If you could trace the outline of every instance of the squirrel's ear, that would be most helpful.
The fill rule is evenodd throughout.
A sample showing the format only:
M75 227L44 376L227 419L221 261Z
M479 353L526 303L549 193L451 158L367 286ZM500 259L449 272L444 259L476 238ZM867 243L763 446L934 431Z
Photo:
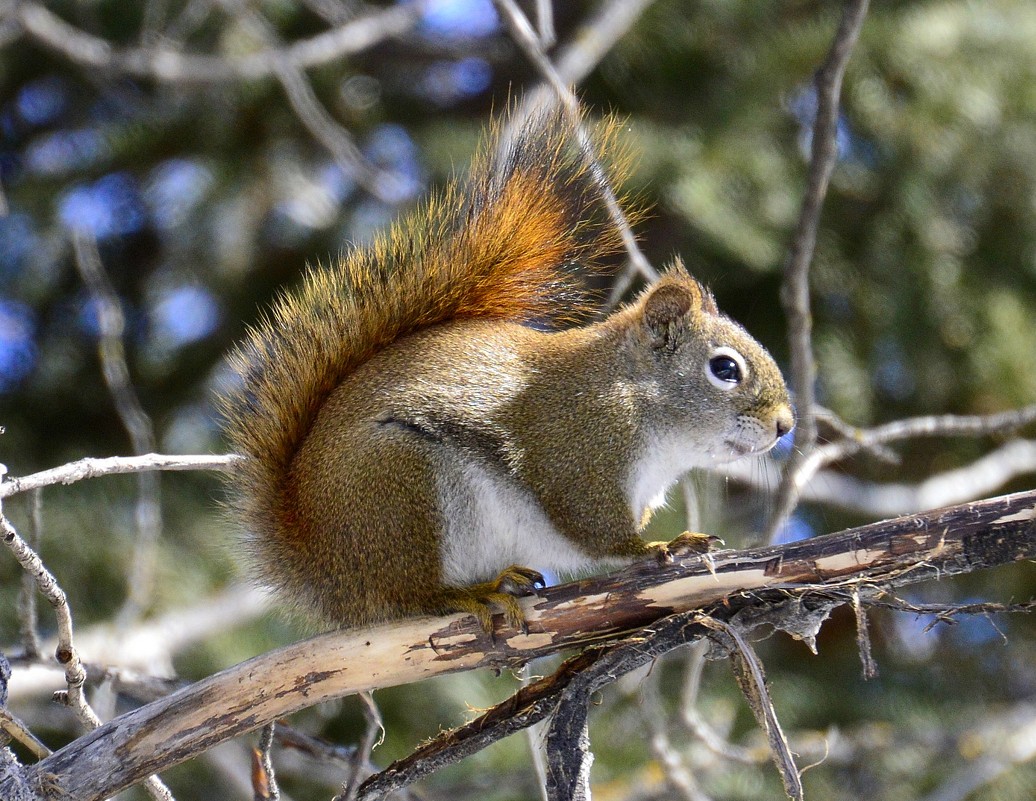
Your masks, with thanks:
M695 281L675 283L664 282L650 290L644 301L643 309L644 321L651 334L655 347L671 350L675 349L680 331L687 328L687 318L697 313L701 308L703 295L700 287Z

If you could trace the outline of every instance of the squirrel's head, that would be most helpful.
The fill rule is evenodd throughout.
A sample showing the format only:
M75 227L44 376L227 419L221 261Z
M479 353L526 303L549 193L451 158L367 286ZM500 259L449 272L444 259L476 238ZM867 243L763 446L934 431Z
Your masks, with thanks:
M778 367L766 349L736 323L719 311L712 296L678 263L642 295L632 309L637 320L637 339L648 347L640 348L641 358L649 361L648 373L654 377L648 412L657 411L656 421L664 426L675 421L688 447L704 455L707 461L721 462L768 452L795 424L787 387Z

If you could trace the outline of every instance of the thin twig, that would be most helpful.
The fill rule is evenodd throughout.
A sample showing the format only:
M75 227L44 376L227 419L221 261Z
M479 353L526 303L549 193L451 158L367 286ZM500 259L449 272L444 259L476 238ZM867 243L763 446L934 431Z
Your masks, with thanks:
M985 436L1013 431L1036 421L1036 404L1022 408L988 415L936 415L902 419L868 429L858 430L854 438L841 440L813 448L810 453L798 459L790 459L785 469L778 502L790 502L792 509L801 495L804 486L822 468L856 453L878 446L910 438L941 436ZM798 465L793 469L792 464L796 461Z
M5 478L0 473L0 500L22 492L59 484L69 484L84 480L103 476L157 470L177 471L194 470L205 470L226 471L233 470L243 457L234 454L222 455L178 455L147 454L140 456L128 457L86 458L21 477Z
M353 756L349 774L340 794L333 801L355 801L363 777L370 762L373 749L384 741L385 731L380 711L370 691L358 693L365 721L365 731Z
M30 659L39 659L41 649L38 629L37 608L37 587L31 575L26 571L22 577L22 585L18 602L18 611L23 648L26 657ZM42 491L38 489L32 492L28 498L29 512L29 534L27 542L35 552L39 554L42 535Z
M261 729L258 745L253 751L252 769L251 773L254 801L278 801L280 793L271 759L271 751L276 726L275 722L272 721Z
M77 651L73 644L72 617L66 595L38 555L20 536L4 514L0 503L0 531L3 535L3 540L25 572L32 577L38 590L49 602L54 609L57 621L57 633L58 639L55 657L64 669L67 688L63 697L79 718L88 728L94 728L101 723L85 700L82 690L86 674ZM0 467L0 477L6 468Z
M798 499L795 489L796 475L802 462L809 456L816 443L815 392L816 366L812 344L812 320L810 307L809 270L815 247L820 216L837 155L836 135L841 85L845 69L860 32L868 6L868 0L846 0L841 20L828 55L815 77L817 108L812 135L812 150L807 185L796 230L789 251L781 293L781 300L788 320L792 378L797 410L797 424L792 455L786 467L769 532L771 538L789 517Z
M1036 473L1036 440L1011 440L995 450L962 467L935 474L915 484L867 481L835 470L819 470L803 483L799 491L801 499L858 511L876 518L893 517L966 502L989 496L1019 477ZM721 476L733 479L769 493L779 480L776 463L762 460L752 462L744 461L725 464L718 471Z
M816 404L815 408L815 416L818 424L825 424L845 440L858 440L864 430L844 420L832 410ZM878 459L894 465L900 463L899 455L894 451L879 443L869 443L863 448L866 452ZM819 432L818 437L823 438L823 434Z
M28 749L37 759L42 759L53 752L31 732L25 724L9 712L4 706L0 705L0 730ZM0 739L0 745L4 745L4 740Z
M556 43L556 31L554 25L553 9L552 0L536 0L536 16L538 39L541 47L545 50L549 49Z
M107 41L70 24L37 2L21 2L16 6L15 13L23 29L35 40L82 66L110 69L132 75L167 82L214 82L256 79L274 75L280 64L287 64L300 69L326 64L368 49L387 39L401 35L413 28L420 14L424 2L398 4L368 14L308 39L296 42L282 49L268 48L244 56L216 56L184 53L161 45L145 48L117 48Z
M181 43L204 24L213 9L213 0L187 0L174 19L170 22L162 33L162 38L167 46Z
M55 657L64 668L66 689L55 693L55 699L70 708L83 726L89 731L103 724L86 699L84 689L87 674L73 642L73 632L71 611L65 594L37 554L19 535L3 513L0 501L0 530L3 540L24 570L32 576L40 593L44 595L54 608L57 620L58 640ZM172 795L157 776L150 776L144 780L144 787L156 801L172 801ZM7 469L0 464L0 480Z
M645 279L652 282L658 280L659 274L651 265L640 249L627 218L620 205L594 150L593 144L583 124L579 101L560 76L543 50L532 25L524 13L513 0L492 0L513 38L557 96L576 134L580 148L600 187L607 212L619 233L628 256L636 268Z
M767 688L762 663L737 628L709 615L699 615L695 621L713 631L713 637L729 652L737 681L760 727L765 734L770 745L772 758L781 775L787 795L797 801L803 801L803 791L800 774L778 719Z
M349 134L330 114L317 97L307 76L300 67L286 62L276 64L274 75L284 90L290 105L298 118L320 144L327 149L341 170L379 200L389 204L398 203L398 177L378 168L366 159ZM283 45L276 31L254 6L241 0L222 0L226 7L233 9L239 21L267 46L276 47Z
M282 720L278 720L275 735L277 741L282 748L293 749L307 756L323 762L332 762L347 767L351 765L356 746L343 746L301 731L287 724Z
M680 705L681 722L692 733L711 751L722 758L744 764L758 764L765 761L769 755L765 750L753 749L731 743L706 722L698 708L697 699L705 657L706 650L700 642L690 648L686 666Z
M961 615L981 615L1021 613L1028 614L1036 611L1036 600L1009 604L990 602L984 602L968 604L917 604L892 596L894 600L868 599L863 602L865 606L919 614L931 614L940 619L948 620Z
M340 169L372 195L385 203L394 204L398 202L398 177L387 171L379 169L365 158L347 131L333 119L316 96L309 81L301 70L286 65L278 68L276 75L296 115L318 142L328 150Z
M139 456L155 451L156 440L152 421L143 408L130 377L123 338L125 333L125 319L120 300L105 273L95 239L85 231L73 230L72 237L76 265L94 304L99 329L98 350L103 376L119 417L130 438L134 453ZM150 602L153 590L158 545L162 531L160 485L158 473L148 471L137 474L137 495L135 507L136 536L133 553L127 565L127 596L116 618L116 628L121 628L136 621Z
M560 691L579 674L601 657L601 649L590 649L566 661L551 676L540 679L522 688L510 698L492 708L476 719L448 732L443 733L363 782L358 791L357 801L374 801L401 789L443 767L456 762L515 732L546 719L555 707Z
M579 84L591 73L617 42L624 37L654 0L607 0L596 7L593 12L573 33L568 42L558 48L553 66L561 83L566 86ZM522 103L522 109L540 107L548 93L554 91L547 86L529 91Z
M663 770L668 784L674 795L687 801L708 801L708 796L702 791L679 751L675 748L667 732L668 724L667 717L659 698L659 672L652 666L650 674L637 684L639 716L648 733L651 750Z

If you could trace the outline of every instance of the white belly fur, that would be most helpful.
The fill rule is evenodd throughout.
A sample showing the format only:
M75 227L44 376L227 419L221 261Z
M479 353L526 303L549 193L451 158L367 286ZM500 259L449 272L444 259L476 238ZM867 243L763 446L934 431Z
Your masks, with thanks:
M476 463L468 462L458 472L443 480L440 490L446 526L441 548L441 560L445 584L459 586L493 579L506 567L515 564L543 571L567 573L588 570L597 562L557 531L535 498L503 477L489 472Z

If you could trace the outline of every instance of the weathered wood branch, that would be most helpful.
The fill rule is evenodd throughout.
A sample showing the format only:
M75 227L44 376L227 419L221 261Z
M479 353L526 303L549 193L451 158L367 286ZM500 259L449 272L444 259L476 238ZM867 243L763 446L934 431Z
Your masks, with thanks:
M621 572L553 587L527 601L529 634L507 629L499 617L495 640L484 634L470 617L424 618L402 621L363 631L342 631L325 634L252 659L115 719L66 746L27 770L45 797L77 801L101 799L202 752L224 740L251 731L276 718L323 701L365 690L413 682L426 677L481 667L511 668L552 652L611 640L672 614L724 601L741 605L754 599L894 586L1036 558L1036 490L873 524L784 546L717 552L705 558L688 557L668 566L640 562Z

